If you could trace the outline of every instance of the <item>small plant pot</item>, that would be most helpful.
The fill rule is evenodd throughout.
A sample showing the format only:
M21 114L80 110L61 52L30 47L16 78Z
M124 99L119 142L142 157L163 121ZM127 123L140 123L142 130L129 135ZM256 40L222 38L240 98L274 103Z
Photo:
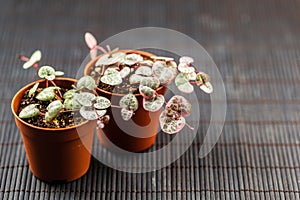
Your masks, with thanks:
M135 94L136 98L138 99L139 107L134 113L133 117L129 121L125 121L122 119L120 109L111 107L107 110L107 114L111 116L109 123L102 129L97 129L97 135L101 144L105 147L109 149L116 149L112 146L115 145L124 150L132 152L140 152L145 150L149 148L154 144L156 137L159 125L159 117L161 110L154 112L150 112L145 110L142 105L143 97L139 94ZM107 91L97 87L97 93L101 96L103 96L111 100L112 105L119 105L119 101L125 94L118 94ZM90 61L86 66L84 71L84 75L89 75L90 71L97 61L102 55L99 56ZM134 50L127 50L126 53L137 53L145 57L150 57L155 55L147 52ZM161 86L155 91L159 94L163 95L167 92L167 87Z
M26 153L30 169L35 176L40 179L47 182L69 182L78 179L86 173L90 165L91 154L90 154L92 146L94 129L96 125L96 121L88 121L76 126L72 127L54 129L50 128L43 128L32 125L19 118L17 114L20 102L25 92L35 84L35 82L27 85L18 91L12 100L11 107L15 120L17 126L20 130ZM63 88L71 88L71 85L75 83L76 79L64 78L56 78L54 81L57 85ZM41 79L39 87L45 87L45 81Z

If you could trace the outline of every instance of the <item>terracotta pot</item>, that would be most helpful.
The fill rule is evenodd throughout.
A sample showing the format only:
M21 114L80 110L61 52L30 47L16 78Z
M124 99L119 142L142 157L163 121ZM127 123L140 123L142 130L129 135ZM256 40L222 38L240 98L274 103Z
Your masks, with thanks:
M89 168L91 156L90 152L92 147L94 129L96 125L96 121L88 121L73 127L55 129L49 128L43 128L31 125L19 118L17 114L20 102L25 92L35 84L35 82L27 85L18 91L12 100L11 107L17 125L21 133L30 169L36 177L44 181L51 182L67 182L75 180L79 178L85 174ZM77 80L68 78L58 78L53 81L59 86L65 88L71 88L71 86ZM41 79L39 87L45 87L45 81Z
M139 106L138 110L137 110L130 121L124 121L121 116L119 108L109 108L107 111L111 118L109 122L103 129L99 129L97 133L100 143L104 146L110 149L114 149L112 143L118 147L124 150L134 152L140 152L149 148L154 144L156 137L159 125L159 120L158 120L161 110L154 112L150 112L143 109L142 103L143 97L139 94L135 94L138 100ZM103 96L111 100L112 105L119 105L119 100L125 94L119 94L108 92L98 87L97 92L100 96ZM86 67L84 71L84 75L89 75L90 71L97 61L102 55L100 55L89 62ZM127 50L123 52L130 53L137 53L145 57L153 56L153 54L146 52L134 50ZM167 88L162 86L157 89L157 93L165 95Z

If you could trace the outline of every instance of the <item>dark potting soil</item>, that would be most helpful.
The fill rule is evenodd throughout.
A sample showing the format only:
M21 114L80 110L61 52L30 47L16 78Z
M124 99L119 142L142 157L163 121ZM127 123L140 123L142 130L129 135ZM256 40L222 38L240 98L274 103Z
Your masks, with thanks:
M26 122L38 127L47 128L62 128L71 127L79 124L85 121L87 121L86 120L73 112L63 112L58 115L52 122L47 122L44 120L44 116L39 115L31 118L25 119L21 119ZM46 113L46 109L49 104L52 101L41 101L35 98L34 95L30 98L28 95L29 90L24 94L22 99L18 110L18 115L22 109L31 104L39 104L39 106L37 106L41 113ZM69 90L63 89L63 88L59 91L61 91L62 95ZM56 93L58 95L59 95L57 91Z

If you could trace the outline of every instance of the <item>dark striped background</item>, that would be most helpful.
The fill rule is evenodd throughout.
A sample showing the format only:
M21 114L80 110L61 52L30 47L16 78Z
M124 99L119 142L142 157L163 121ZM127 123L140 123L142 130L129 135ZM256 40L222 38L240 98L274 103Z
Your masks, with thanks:
M0 113L0 199L157 199L248 199L300 199L300 136L299 132L300 124L300 0L271 0L261 1L255 0L243 1L235 0L221 1L209 0L201 1L197 0L183 1L176 0L164 1L155 0L149 1L134 0L116 1L31 1L1 0L0 25L0 98L1 102ZM88 52L83 40L83 32L88 31L95 33L99 41L119 32L132 28L144 26L156 26L169 28L185 33L203 45L214 59L224 79L228 102L228 110L224 130L219 142L206 158L199 160L197 154L209 122L206 118L201 118L199 133L193 144L181 158L171 165L158 171L144 174L134 174L119 172L105 166L93 159L89 173L79 180L68 184L56 185L48 185L38 180L30 173L19 133L14 123L10 108L10 101L15 92L25 84L33 80L32 70L21 70L21 62L16 59L16 54L23 53L28 55L36 48L42 49L44 55L43 63L54 65L66 72L66 76L74 77L81 62ZM168 141L166 136L160 135L154 148L158 148ZM203 106L209 106L210 100L205 96L200 99Z

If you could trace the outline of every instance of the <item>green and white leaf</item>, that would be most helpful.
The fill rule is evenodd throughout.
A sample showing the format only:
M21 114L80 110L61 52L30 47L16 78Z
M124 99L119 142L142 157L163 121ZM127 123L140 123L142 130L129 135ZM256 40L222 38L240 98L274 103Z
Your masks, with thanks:
M146 76L151 76L153 73L151 68L147 66L141 66L137 68L135 72L135 74Z
M186 74L193 73L195 70L195 68L190 66L187 65L189 64L184 63L180 63L178 66L178 70L183 73L188 73Z
M121 111L121 116L123 120L127 121L132 118L133 114L133 111L131 110L125 109L127 108L122 108Z
M176 69L172 67L168 67L166 63L162 61L157 61L153 64L152 68L153 74L158 78L161 83L167 83L171 81L176 75L177 74L177 70Z
M158 95L153 99L143 99L143 108L148 111L155 112L159 110L163 105L165 101L165 99L163 95Z
M96 102L94 105L95 108L98 109L105 109L111 106L111 101L110 103L109 99L106 98L101 96L97 96L95 100Z
M35 98L42 101L48 101L53 99L54 97L55 99L55 90L59 90L61 88L57 87L51 86L49 87L44 89L40 92L37 94Z
M77 110L81 108L82 106L77 100L70 98L68 98L64 100L64 103L63 103L66 110Z
M74 98L77 101L83 106L92 106L92 100L93 102L96 98L96 96L92 93L86 92L82 92L80 93L75 95Z
M130 85L131 84L136 84L141 82L141 80L142 80L146 77L144 77L140 75L134 74L132 74L129 78Z
M53 67L49 66L43 66L39 69L38 73L38 76L41 78L46 78L44 79L50 80L50 81L55 79L55 69Z
M175 84L180 91L184 93L192 93L194 91L194 87L189 82L189 80L186 74L182 73L180 73L176 76L175 80Z
M206 93L209 94L213 92L213 87L211 83L209 82L205 82L207 83L200 85L202 86L199 86L201 90L202 90Z
M140 81L140 85L147 86L155 90L156 89L159 87L160 83L161 82L157 79L159 78L153 77L145 77Z
M130 68L126 66L127 67L125 67L120 71L120 75L122 79L123 78L127 77L130 73L131 72Z
M23 110L19 113L19 117L23 119L25 119L33 117L38 115L39 114L39 110L36 106L39 104L31 104L29 105L22 109Z
M162 112L159 119L161 128L163 132L170 134L174 134L182 130L186 123L185 118L180 116L181 117L175 118L169 117L164 113L166 112Z
M190 80L196 80L196 72L192 72L192 73L187 74L187 78Z
M76 93L76 90L75 89L72 89L68 90L68 91L64 93L63 98L64 99L69 99L73 98L75 93Z
M104 76L101 77L101 82L102 82L106 84L114 86L114 85L118 85L122 83L122 78L120 74L120 72L113 68L108 68L106 71L105 69Z
M40 61L42 57L42 54L40 50L36 50L31 56L29 60L23 64L23 68L26 69L30 68L31 67L36 63Z
M143 61L143 57L141 55L137 54L133 54L135 53L131 54L128 54L125 56L124 63L125 64L130 66L142 61Z
M47 106L47 112L45 114L45 118L46 122L50 122L51 121L58 116L59 112L63 109L63 105L60 100L56 100L52 102Z
M87 107L83 106L83 108L82 106L79 112L83 118L84 118L88 120L95 120L99 118L100 117L104 116L106 112L106 110L96 110L96 111L91 107Z
M137 98L132 94L131 93L127 94L120 99L119 103L120 107L125 108L129 110L136 111L138 108L138 102Z
M151 98L155 97L156 93L157 92L153 89L147 86L141 85L139 87L139 91L142 96L147 99L151 99Z
M89 90L93 90L97 87L94 79L90 76L84 76L80 78L77 83L77 88L79 89L83 89L85 88Z
M105 54L99 58L95 65L95 66L110 65L114 64L118 62L123 62L123 61L125 58L126 54L123 52L116 52L109 55L110 54Z
M35 83L35 84L29 91L28 96L31 97L36 91L39 85L39 83Z
M179 60L180 63L184 63L189 65L194 62L194 59L190 57L186 56L182 56Z
M208 74L201 72L200 72L196 74L196 83L198 86L202 86L200 85L207 83L205 82L210 82L210 76Z

